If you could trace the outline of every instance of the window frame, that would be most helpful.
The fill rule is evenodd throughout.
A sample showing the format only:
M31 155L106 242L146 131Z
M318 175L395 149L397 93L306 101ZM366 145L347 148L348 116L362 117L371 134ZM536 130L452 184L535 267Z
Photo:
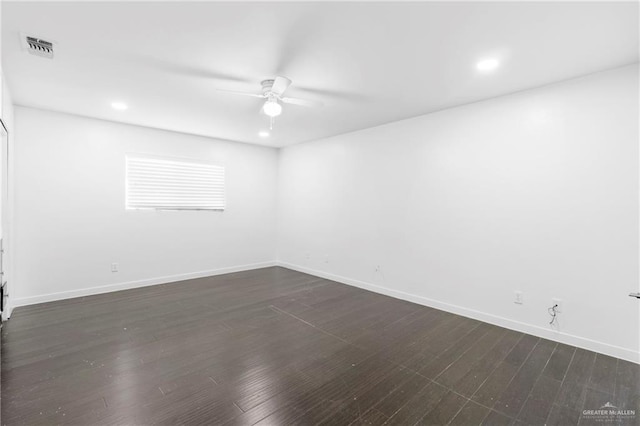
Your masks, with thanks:
M124 180L125 192L124 202L126 211L155 211L159 212L166 211L199 211L224 212L227 208L227 169L224 163L216 161L210 161L192 158L184 157L160 156L162 155L140 153L136 152L125 153L125 178ZM154 160L181 163L218 167L222 169L223 178L222 179L222 208L216 208L179 206L174 207L162 206L139 206L133 207L129 205L130 198L129 197L129 159Z

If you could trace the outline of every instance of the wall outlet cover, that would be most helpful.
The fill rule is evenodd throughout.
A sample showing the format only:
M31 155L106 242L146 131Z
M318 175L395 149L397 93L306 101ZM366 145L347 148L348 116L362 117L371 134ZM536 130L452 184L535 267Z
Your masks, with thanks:
M514 299L514 303L519 304L523 304L524 300L523 299L523 292L521 291L515 291L514 294L515 298Z

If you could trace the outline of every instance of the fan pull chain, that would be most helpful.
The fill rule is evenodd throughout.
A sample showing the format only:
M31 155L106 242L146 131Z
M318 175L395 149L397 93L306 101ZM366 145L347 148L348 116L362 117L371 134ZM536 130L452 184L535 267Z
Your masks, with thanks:
M270 117L270 130L273 130L274 118L275 117Z

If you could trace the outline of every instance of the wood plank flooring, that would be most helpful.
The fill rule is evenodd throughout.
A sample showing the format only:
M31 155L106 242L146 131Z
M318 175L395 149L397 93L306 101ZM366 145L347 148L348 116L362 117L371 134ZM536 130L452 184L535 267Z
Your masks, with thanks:
M87 425L144 424L313 425L317 424L356 425L372 424L415 425L604 424L598 420L582 414L584 409L598 409L608 402L622 409L636 410L636 418L617 418L618 424L638 424L640 413L640 381L638 365L381 295L282 268L276 267L18 308L2 330L2 422L7 425L70 424Z

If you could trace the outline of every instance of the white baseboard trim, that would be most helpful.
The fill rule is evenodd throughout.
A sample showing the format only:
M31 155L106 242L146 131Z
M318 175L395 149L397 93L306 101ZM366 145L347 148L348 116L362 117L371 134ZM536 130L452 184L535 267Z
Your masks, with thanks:
M630 349L617 346L566 333L549 330L544 328L475 310L392 289L362 281L312 269L278 260L277 265L283 267L367 290L400 299L485 322L520 332L593 351L640 364L640 353Z
M149 286L212 276L276 266L276 261L265 262L229 267L203 271L165 276L127 282L87 288L83 289L60 292L22 298L18 298L12 301L12 308L60 300L93 295Z

